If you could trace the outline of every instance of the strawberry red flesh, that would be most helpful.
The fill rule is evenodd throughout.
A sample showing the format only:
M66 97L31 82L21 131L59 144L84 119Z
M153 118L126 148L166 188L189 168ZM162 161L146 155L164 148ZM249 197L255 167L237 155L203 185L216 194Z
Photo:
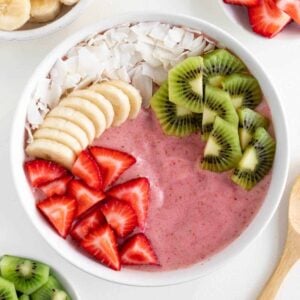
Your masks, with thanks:
M81 247L91 255L103 264L115 270L120 270L121 266L116 236L113 230L109 225L106 224L91 231L81 243Z
M149 182L147 178L137 178L113 187L107 193L107 195L111 196L118 199L129 203L136 213L138 219L138 223L141 228L144 228L148 210L149 204L150 191L150 187Z
M24 167L25 169L30 182L33 187L38 187L45 184L55 180L67 174L67 170L61 166L53 162L45 160L37 159L38 160L34 160L25 162Z
M79 154L79 155L72 168L72 174L80 178L90 187L94 189L98 190L102 189L102 178L100 169L92 155L91 155L89 151L85 150Z
M70 197L64 196L53 196L37 203L38 208L46 218L59 234L61 237L66 238L71 228L73 222L76 215L77 207L77 203L75 199Z
M76 199L78 204L77 217L81 215L100 201L104 199L105 198L105 194L100 190L96 190L92 189L85 185L82 181L78 180L72 180L69 184L67 193L71 196Z
M291 20L290 16L289 16L278 8L276 5L275 0L261 0L260 4L256 6L248 8L249 20L253 31L263 36L271 38L278 34Z
M222 0L226 3L229 4L245 6L254 6L259 4L260 0Z
M136 159L132 156L124 152L119 151L100 147L91 147L90 150L95 159L100 167L103 178L103 187L105 188L110 185L114 183L124 172L136 162Z
M50 197L56 195L64 195L66 192L68 183L72 180L73 176L70 175L66 175L53 181L49 183L47 183L39 187L40 190L48 197Z
M121 201L113 198L110 198L101 206L101 210L106 219L107 223L113 228L118 236L123 238L130 234L134 229L137 225L137 218L135 212L129 204L124 201Z
M298 0L280 0L276 2L276 4L278 7L280 9L290 16L296 23L300 24L300 1Z
M122 264L131 265L159 265L157 257L148 238L142 233L138 233L127 240L122 247L120 254Z

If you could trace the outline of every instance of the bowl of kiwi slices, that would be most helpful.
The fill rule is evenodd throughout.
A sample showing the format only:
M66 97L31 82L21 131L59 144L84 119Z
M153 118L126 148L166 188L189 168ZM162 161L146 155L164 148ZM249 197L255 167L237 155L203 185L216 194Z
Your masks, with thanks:
M119 283L141 286L156 286L173 284L188 281L210 273L240 253L259 235L269 222L278 206L286 184L289 161L289 144L286 120L277 91L263 68L253 55L237 40L221 29L203 20L187 16L155 13L132 13L103 20L74 34L55 48L37 68L27 84L16 110L11 137L10 153L13 178L22 205L37 230L60 255L82 270L100 278ZM35 130L40 127L48 112L58 104L61 97L79 89L89 89L90 85L105 81L107 86L111 79L127 81L140 91L143 101L141 115L152 109L154 117L159 117L160 125L166 135L178 135L174 141L184 147L184 135L197 131L201 137L201 143L193 161L203 176L214 178L210 185L222 194L226 190L231 192L223 196L237 198L231 205L219 205L213 196L206 207L214 207L217 213L212 215L218 225L227 217L223 212L227 210L229 216L233 214L233 206L239 203L239 196L244 198L235 209L245 208L238 216L244 217L244 211L248 212L246 221L240 220L243 230L227 243L218 249L207 259L172 269L164 268L163 252L157 251L162 266L152 273L146 268L134 268L123 265L120 271L113 270L90 257L65 231L60 235L49 224L37 209L37 203L40 199L40 191L32 187L24 169L24 163L30 159L24 149L35 137ZM188 108L177 109L176 103L193 102L204 99L202 105L192 105ZM171 113L176 119L175 126L186 126L175 131L167 123L171 120L164 116ZM154 250L161 249L164 243L153 235L151 239ZM67 157L47 141L56 157ZM194 139L191 144L198 145L200 137ZM48 217L49 209L43 212L51 222L52 216ZM150 124L136 126L139 131ZM131 138L124 133L119 140ZM181 79L173 80L180 70ZM147 235L148 225L146 220L146 226L142 231ZM46 147L40 144L42 150L48 154ZM66 147L59 147L68 150L67 154L74 155ZM118 238L117 243L122 244L123 240ZM123 131L122 124L117 130ZM119 113L123 113L121 103ZM199 185L198 190L206 190ZM128 67L120 66L126 62ZM194 243L205 242L200 239ZM120 256L123 248L119 246ZM151 225L156 224L152 218ZM155 189L151 181L150 186Z

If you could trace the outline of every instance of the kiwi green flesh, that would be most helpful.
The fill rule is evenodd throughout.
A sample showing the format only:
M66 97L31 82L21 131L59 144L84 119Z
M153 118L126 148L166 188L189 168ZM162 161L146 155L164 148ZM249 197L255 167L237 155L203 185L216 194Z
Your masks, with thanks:
M213 128L213 124L217 115L237 128L239 120L237 113L231 101L229 94L218 88L206 84L205 91L205 97L203 109L202 132L202 138L207 141L209 134Z
M168 82L169 80L169 100L177 105L187 108L192 112L199 113L203 112L202 111L203 99L203 58L199 56L197 57L191 57L186 59L182 62L169 71Z
M262 101L262 92L258 82L252 75L246 74L231 74L233 75L226 76L223 80L222 85L223 89L229 93L235 108L246 107L253 109Z
M251 141L247 147L233 174L232 179L235 183L247 190L251 189L268 174L272 167L274 158L276 145L274 139L270 135L264 128L260 127L255 132Z
M18 300L17 294L15 289L14 284L5 279L0 277L0 300Z
M0 264L1 276L6 279L12 282L15 286L16 290L25 294L29 295L38 289L47 282L49 275L49 268L47 265L28 259L11 256L6 255L1 259Z
M197 114L192 112L188 109L184 107L175 104L169 101L169 94L168 81L165 81L151 99L150 104L165 134L170 135L176 136L180 137L187 136L195 132L199 132L201 130L202 118L202 114Z
M203 169L212 171L217 172L223 172L231 169L235 167L240 159L242 155L239 141L238 130L232 125L221 118L217 116L214 123L212 132L210 134L207 143L205 147L204 154L201 164Z
M27 295L24 294L22 295L17 299L22 300L30 300L30 297Z

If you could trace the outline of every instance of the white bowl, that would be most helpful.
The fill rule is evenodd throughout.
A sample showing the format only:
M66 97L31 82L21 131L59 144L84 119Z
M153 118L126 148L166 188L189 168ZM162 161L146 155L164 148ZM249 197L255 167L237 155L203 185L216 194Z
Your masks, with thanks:
M33 224L49 244L63 257L81 269L100 278L120 283L141 286L157 286L173 284L188 281L210 273L238 254L250 244L261 232L269 222L279 204L286 182L289 157L287 127L282 108L276 91L263 69L246 48L224 31L202 20L185 16L151 13L133 13L108 19L87 28L73 35L53 50L37 68L24 91L16 111L11 138L11 164L15 185L18 191L20 200ZM79 252L73 245L58 236L35 208L35 201L23 170L24 156L24 127L27 106L38 79L46 75L56 60L64 55L70 48L89 35L93 34L123 23L140 21L159 21L198 29L204 32L209 36L233 50L246 64L252 73L259 81L265 96L271 108L277 141L277 148L273 171L273 175L270 187L264 203L253 221L240 237L222 251L203 263L196 264L188 268L165 272L146 272L128 269L124 268L121 272L112 271Z
M48 35L57 31L65 27L75 20L93 0L80 0L76 5L68 7L69 6L65 6L60 14L54 21L43 24L44 23L36 23L38 24L29 23L24 25L24 30L23 28L19 30L13 31L4 31L0 30L0 40L7 40L11 41L18 40L27 40L36 39Z

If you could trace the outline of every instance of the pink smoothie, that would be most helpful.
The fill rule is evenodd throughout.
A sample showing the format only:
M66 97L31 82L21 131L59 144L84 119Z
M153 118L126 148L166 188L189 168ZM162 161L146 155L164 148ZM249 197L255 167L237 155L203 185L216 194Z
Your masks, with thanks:
M150 268L150 270L168 270L182 268L206 259L222 249L239 236L251 221L259 209L265 197L270 183L271 175L269 175L254 188L249 193L233 183L228 173L219 174L202 170L197 166L205 145L197 134L184 138L171 137L164 135L154 115L151 110L142 110L137 119L124 123L121 127L108 129L95 144L125 151L131 154L137 158L137 163L123 175L119 182L123 182L135 177L141 176L149 178L151 186L151 202L145 232L152 243L160 261L161 267ZM260 110L268 113L267 106L262 105Z

